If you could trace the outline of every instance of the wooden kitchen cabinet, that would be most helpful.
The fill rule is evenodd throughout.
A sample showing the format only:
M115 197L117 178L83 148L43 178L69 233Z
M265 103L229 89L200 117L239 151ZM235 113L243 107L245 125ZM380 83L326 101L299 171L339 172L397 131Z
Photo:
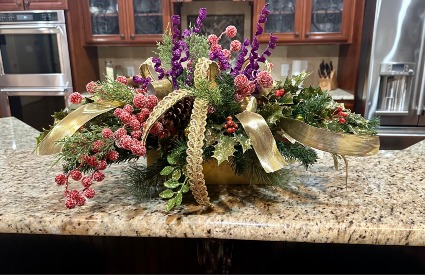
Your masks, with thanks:
M126 46L131 45L154 44L158 41L162 41L162 35L170 20L170 1L166 0L82 0L82 12L85 29L85 41L87 45L115 45Z
M0 11L9 11L30 10L68 10L68 0L0 0Z
M264 34L259 37L260 42L268 42L270 33L272 33L278 37L279 44L310 44L351 43L354 23L354 5L355 0L256 0L254 4L253 30L255 31L259 15L263 6L267 3L269 4L268 9L270 12L268 19L264 27Z

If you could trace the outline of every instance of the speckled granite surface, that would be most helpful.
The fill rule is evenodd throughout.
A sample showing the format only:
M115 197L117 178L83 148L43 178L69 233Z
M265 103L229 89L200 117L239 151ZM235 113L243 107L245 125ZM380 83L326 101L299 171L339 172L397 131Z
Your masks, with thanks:
M120 172L123 166L116 166L107 169L107 179L96 186L97 194L86 206L70 210L65 209L62 196L63 188L54 183L54 177L60 170L59 166L50 168L54 159L50 156L36 156L31 154L35 144L33 137L38 134L35 130L12 118L0 119L0 232L18 233L127 236L144 236L270 240L329 243L389 244L404 245L425 245L425 180L425 143L419 143L403 151L381 151L377 156L362 158L349 157L349 183L346 191L344 169L334 171L332 158L326 154L309 172L297 165L292 165L288 171L289 182L293 188L291 192L276 187L236 186L209 186L208 190L215 206L213 210L201 212L191 200L174 212L168 213L164 210L165 203L158 198L138 204L130 195L123 181L123 176Z

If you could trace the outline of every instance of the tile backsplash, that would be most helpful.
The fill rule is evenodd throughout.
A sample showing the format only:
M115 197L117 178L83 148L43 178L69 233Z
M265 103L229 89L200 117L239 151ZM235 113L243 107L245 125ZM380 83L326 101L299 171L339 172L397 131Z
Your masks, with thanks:
M322 60L326 62L332 61L335 69L337 71L339 49L339 45L308 45L298 46L278 46L272 51L272 55L268 59L274 66L272 73L275 79L283 79L287 68L287 75L292 75L293 69L297 70L297 64L307 63L307 72L312 73L306 80L304 85L318 85L319 79L317 71ZM127 76L127 68L131 67L137 75L140 64L150 57L155 56L156 47L99 47L98 50L100 74L100 79L103 80L105 71L105 60L111 60L115 66L120 65L123 69L123 74ZM262 45L259 52L265 49L266 45ZM304 62L296 62L298 61L306 61Z

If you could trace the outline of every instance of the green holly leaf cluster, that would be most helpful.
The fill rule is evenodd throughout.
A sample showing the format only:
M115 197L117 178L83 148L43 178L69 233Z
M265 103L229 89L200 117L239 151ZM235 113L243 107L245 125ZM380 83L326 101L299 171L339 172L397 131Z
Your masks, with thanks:
M228 158L234 155L236 142L235 141L232 137L223 135L221 135L216 145L214 146L215 148L213 156L218 162L219 166L222 162L230 160Z

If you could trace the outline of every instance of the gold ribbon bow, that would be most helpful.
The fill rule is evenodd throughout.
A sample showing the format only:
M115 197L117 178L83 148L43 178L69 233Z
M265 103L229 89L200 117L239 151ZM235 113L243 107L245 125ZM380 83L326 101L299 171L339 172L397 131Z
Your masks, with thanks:
M38 145L35 150L34 153L38 155L44 155L55 154L60 152L63 146L64 145L58 142L68 136L72 136L75 132L87 122L99 115L109 111L122 105L122 103L113 101L106 101L102 102L85 104L70 113L56 124L53 128L43 139Z

